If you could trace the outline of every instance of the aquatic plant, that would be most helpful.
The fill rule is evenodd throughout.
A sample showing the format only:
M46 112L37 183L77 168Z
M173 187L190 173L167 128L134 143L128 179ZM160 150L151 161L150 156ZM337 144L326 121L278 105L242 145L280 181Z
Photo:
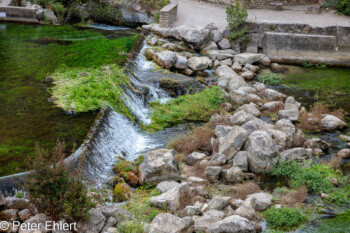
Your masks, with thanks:
M282 79L281 78L279 75L269 72L262 74L258 76L258 80L263 83L269 85L277 85L281 84Z
M155 102L149 103L153 111L150 115L152 123L148 125L143 125L142 128L149 130L157 130L161 129L182 123L192 121L205 121L209 119L213 113L219 110L220 104L224 102L224 96L222 91L220 87L212 87L208 88L201 92L193 94L189 94L173 99L169 100L167 103L163 104L159 102Z
M114 65L103 66L105 67L93 68L69 68L65 66L59 68L56 72L51 75L54 81L55 86L52 89L52 94L55 99L55 104L66 111L81 112L85 112L98 109L105 106L108 106L121 113L133 120L131 113L126 104L126 97L123 89L126 85L130 85L129 79L122 69Z
M304 222L308 219L306 215L299 209L289 208L277 208L271 207L264 212L264 217L266 218L268 225L268 227L275 229L288 230L288 231L294 228L295 228Z
M350 208L342 213L333 218L329 219L322 219L317 226L318 227L313 229L309 232L322 233L330 233L328 232L337 233L343 233L347 232L350 228Z

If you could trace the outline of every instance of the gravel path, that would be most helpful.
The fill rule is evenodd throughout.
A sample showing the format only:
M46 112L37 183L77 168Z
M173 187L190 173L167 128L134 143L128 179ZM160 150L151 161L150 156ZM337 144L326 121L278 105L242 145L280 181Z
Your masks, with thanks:
M309 14L305 14L305 10L307 6L288 6L282 11L278 11L255 9L248 9L248 20L270 21L274 21L292 23L304 23L309 24L314 27L320 27L333 26L339 24L350 26L350 17L332 14L333 13ZM226 18L225 7L217 5L200 2L193 0L178 0L179 5L178 12L178 19L174 26L186 25L191 26L204 26L213 22L222 30L227 26Z

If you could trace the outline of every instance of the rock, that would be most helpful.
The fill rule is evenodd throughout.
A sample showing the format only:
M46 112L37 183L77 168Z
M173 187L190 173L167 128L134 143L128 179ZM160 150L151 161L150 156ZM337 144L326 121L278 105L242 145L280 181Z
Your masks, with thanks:
M206 215L202 215L204 216L196 217L195 215L194 220L194 231L197 232L206 232L207 228L212 224L216 222L221 220L223 217L216 215L218 216Z
M236 209L243 205L243 200L239 199L234 199L230 201L230 204L233 209Z
M185 68L187 69L183 70L183 74L186 74L184 75L189 76L193 74L193 70L192 70L187 67Z
M122 202L127 200L130 199L133 193L133 192L130 187L127 183L117 183L114 188L113 193L113 198L115 202Z
M118 229L114 227L112 227L108 228L105 232L102 231L102 233L114 233L118 233Z
M212 61L207 57L193 57L189 59L188 60L188 66L191 70L196 71L203 70L207 69L207 68L212 66Z
M180 233L186 228L186 224L185 221L178 217L168 213L162 213L157 215L154 219L151 224L149 233Z
M299 109L301 105L301 103L300 103L296 101L295 101L294 97L290 96L285 100L285 103L284 110L299 110Z
M72 227L68 227L68 228L72 228L68 230L62 229L63 227L53 229L52 232L53 233L72 233L72 232L74 229L75 228L73 225ZM62 219L56 222L56 223L60 225L61 226L65 226L63 225L69 224L66 219ZM102 233L106 233L105 232L104 230L105 230L103 227ZM72 231L70 231L71 229Z
M350 142L350 136L344 135L339 135L338 138L344 142Z
M166 69L169 69L174 66L177 60L177 58L176 53L175 53L171 51L164 51L156 53L155 53L153 57L156 64Z
M178 51L178 47L173 43L166 43L161 46L161 47L168 50L172 51L176 52L174 51Z
M281 162L290 161L298 161L300 162L312 158L312 153L307 149L300 147L302 148L295 148L286 150L280 153L280 160Z
M213 179L218 179L222 168L219 166L207 166L205 170L205 173L206 177Z
M246 131L242 127L236 126L235 125L225 137L219 138L219 153L225 155L227 160L229 160L239 151L246 140L248 135Z
M223 50L228 49L232 48L231 47L231 45L228 39L224 38L219 42L218 43L219 48Z
M56 16L52 10L47 9L43 9L43 16L44 14L46 18L48 23L51 24L55 25L59 25L59 21L58 21Z
M243 105L237 109L237 113L239 111L244 111L251 114L256 117L260 117L261 113L253 104L245 104Z
M50 221L50 218L44 214L38 214L25 221L24 224L26 224L28 226L36 224L37 228L34 230L30 230L25 228L19 228L19 233L33 233L37 230L42 233L46 233L50 231L45 229L46 223L48 221ZM94 231L90 231L88 232L94 233ZM85 232L87 232L86 230Z
M261 109L262 109L263 113L276 113L280 111L280 110L284 108L284 105L282 101L271 101L273 102L268 102L263 105Z
M244 68L245 68L253 72L253 73L257 73L258 72L260 68L257 66L252 65L250 64L246 64Z
M205 51L214 50L218 50L218 48L217 44L213 41L211 41L208 45L201 50L201 54L205 54L207 52Z
M248 94L256 94L256 90L252 87L248 86L243 86L239 88L238 91L241 91ZM252 104L253 106L257 106L253 103L249 103Z
M147 39L147 44L151 46L153 46L157 43L158 39L156 36L152 36L148 41Z
M272 128L274 126L272 125L267 123L260 119L256 118L250 120L242 125L242 129L243 128L247 131L248 135L249 135L256 130L267 130Z
M185 209L185 211L189 217L190 216L199 215L200 213L201 208L198 206L186 206Z
M206 180L198 177L192 176L191 175L188 179L188 182L199 184L202 184L207 182ZM200 187L201 186L197 186L196 188Z
M185 68L186 70L187 62L187 58L184 56L182 56L178 54L176 54L176 61L174 67L175 65L175 68L184 70Z
M253 208L257 211L265 211L270 205L271 207L272 197L273 196L267 193L261 192L259 193L255 193L247 196L246 200L244 202L245 205L250 206Z
M230 197L226 197L214 196L213 198L208 204L210 210L219 210L219 211L226 207L229 203L230 199Z
M215 68L215 69L220 66L220 61L216 59L215 58L213 68Z
M238 89L239 88L242 86L246 86L247 85L242 77L238 76L231 68L225 65L221 65L223 66L218 67L215 72L218 77L219 77L218 86L222 87L223 88L227 88L229 85L230 83L230 88ZM232 83L229 82L233 81L232 82Z
M0 193L0 208L6 205L6 199L2 193Z
M338 129L342 129L346 127L347 127L347 123L346 123L335 116L326 114L326 116L322 118L321 122L321 126L323 130L330 131L332 131Z
M173 150L162 149L158 149L147 153L142 163L139 168L140 176L140 183L143 184L147 183L154 184L160 183L161 181L172 180L177 181L181 179L181 177L176 160L174 159L175 151Z
M240 63L236 62L234 62L233 66L232 64L232 68L236 73L237 71L237 73L242 71L242 67Z
M218 153L216 154L214 154L209 162L209 165L212 166L220 166L225 164L226 162L226 155Z
M266 55L262 55L260 61L259 60L260 64L262 64L264 66L270 66L271 65L271 61Z
M28 200L22 198L10 197L6 197L6 204L4 208L7 209L16 209L21 210L26 209L28 208L30 204Z
M208 232L211 233L255 233L255 230L253 226L249 221L248 219L240 217L241 216L236 215L232 215L220 221L218 221L212 224L208 227Z
M6 221L12 222L16 220L17 220L18 216L18 212L20 212L16 209L7 209L0 212L0 219Z
M244 145L243 150L248 151L248 158L249 170L255 173L259 172L268 171L272 169L274 164L277 160L277 151L278 149L274 141L269 133L265 131L258 130L251 133L248 138Z
M232 128L233 127L229 126L217 125L215 129L215 134L218 138L223 137L224 137L229 133Z
M276 63L272 63L271 65L271 69L273 72L280 73L284 72L288 69L287 68Z
M221 61L220 60L220 65L223 65L232 66L232 59L229 58Z
M195 191L191 184L187 182L183 182L185 183L182 183L178 186L158 196L152 197L149 201L150 204L158 208L162 209L167 208L167 210L174 211L178 210L180 208L180 204L181 196L186 195L188 195L195 192Z
M234 90L236 90L242 87L247 86L246 82L244 80L241 76L237 76L229 80L228 87L228 91L230 92ZM250 97L250 93L248 96L248 100L253 101L251 95ZM246 100L241 101L246 103ZM240 102L239 100L238 102Z
M211 31L213 35L213 41L217 43L217 42L221 41L222 37L222 33L218 30L213 30Z
M253 219L254 218L256 213L254 209L250 206L246 205L243 203L244 204L235 210L235 214L240 216L244 218L251 219Z
M197 162L204 159L207 156L204 153L195 152L191 153L191 154L187 156L186 163L191 166L195 164Z
M338 182L337 178L333 177L331 180L331 182L334 186L338 187L336 186L339 186L339 182Z
M265 92L265 98L269 100L276 101L280 100L282 101L287 98L286 97L285 95L277 91L270 89L266 89Z
M233 158L233 167L237 167L241 169L243 171L247 172L248 170L248 152L244 151L239 151Z
M261 55L260 54L246 53L241 53L236 55L234 60L238 62L243 65L250 64L252 64L259 61L261 59Z
M350 156L350 149L340 149L342 150L338 151L337 156L341 158L349 158Z
M225 215L225 217L229 216L234 215L234 211L230 205L229 205L225 207L223 211L224 211Z
M176 38L178 40L183 41L186 43L190 44L193 48L194 49L201 49L205 47L213 38L213 35L210 30L199 27L190 27L185 25L181 25L183 26L175 27L170 29L169 36L172 37Z
M299 110L297 109L292 109L288 110L280 110L278 113L278 118L281 119L288 119L292 121L293 122L297 122L299 119Z
M207 50L204 55L208 56L211 60L215 60L216 59L220 61L223 60L228 59L232 59L236 53L232 50L230 49L226 49L228 50Z
M250 102L249 94L245 93L241 91L235 90L231 90L229 94L230 94L230 99L234 104L238 105L242 105Z
M232 125L238 125L240 126L244 124L249 121L257 119L256 117L255 117L251 114L241 110L232 115L230 119Z
M233 184L237 183L241 183L246 180L249 179L254 178L254 175L250 173L243 173L241 169L238 167L232 167L228 169L222 171L222 177L225 182L233 183Z
M171 189L180 185L178 182L172 181L164 181L160 183L156 186L157 191L158 190L162 193L164 193Z
M153 49L148 49L150 48L146 49L144 54L145 56L148 60L152 60L154 58L155 52Z
M216 23L210 23L206 25L205 28L205 29L209 29L210 31L217 30L218 30L218 27L214 24Z
M241 74L241 75L244 79L248 79L248 80L253 78L254 77L254 73L253 72L249 70L250 71L246 71Z
M214 209L210 209L206 211L203 214L203 216L207 216L212 217L218 219L223 219L225 215L223 211L221 211Z
M286 119L281 119L283 120L278 120L273 128L273 129L278 130L284 132L287 136L287 147L291 148L292 147L300 147L304 142L304 135L302 131L297 129L293 123L290 120Z

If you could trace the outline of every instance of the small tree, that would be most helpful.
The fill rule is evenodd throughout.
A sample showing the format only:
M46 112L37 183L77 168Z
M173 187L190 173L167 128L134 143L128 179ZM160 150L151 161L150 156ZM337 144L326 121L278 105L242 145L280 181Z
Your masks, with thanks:
M38 144L36 144L36 157L27 161L28 167L32 171L28 174L24 185L30 201L38 208L39 212L44 213L51 217L52 220L57 220L67 215L71 217L74 220L84 219L88 217L87 213L94 205L87 195L88 190L84 183L83 183L79 172L73 173L65 166L64 161L65 156L64 152L65 146L64 142L57 141L57 143L51 154L48 153L42 149L40 149Z
M227 20L228 24L228 28L231 32L230 36L228 37L232 40L238 40L241 42L248 39L249 38L245 35L247 31L247 27L244 23L248 16L246 4L245 3L242 7L241 5L239 1L240 0L236 0L235 5L232 4L226 8Z

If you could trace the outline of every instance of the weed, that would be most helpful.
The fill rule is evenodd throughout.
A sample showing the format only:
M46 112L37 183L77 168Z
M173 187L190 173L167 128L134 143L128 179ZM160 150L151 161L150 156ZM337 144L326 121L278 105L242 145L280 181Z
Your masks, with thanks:
M277 85L281 84L282 79L281 78L279 75L271 73L272 72L268 72L263 74L262 74L258 76L258 80L263 83L270 85Z
M307 198L307 190L305 187L301 187L296 190L290 190L289 193L282 195L281 204L284 206L295 207L302 206L304 202Z
M290 230L298 226L304 222L308 219L306 215L302 213L300 209L286 208L281 208L277 209L273 207L270 207L269 209L264 212L264 216L266 219L269 227L274 229L289 230Z

